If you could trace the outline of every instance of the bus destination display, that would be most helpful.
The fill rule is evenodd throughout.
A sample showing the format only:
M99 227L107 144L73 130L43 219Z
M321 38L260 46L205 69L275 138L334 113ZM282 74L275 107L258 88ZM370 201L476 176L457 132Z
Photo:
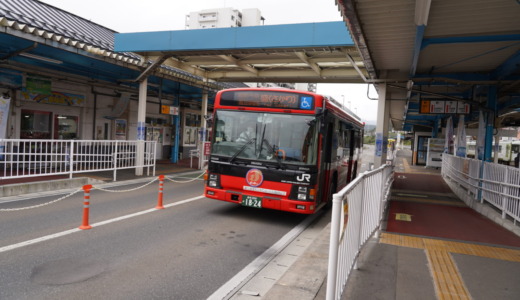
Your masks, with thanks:
M221 94L220 105L233 106L263 107L270 108L301 109L305 109L308 110L313 109L314 104L314 100L313 96L304 94L269 91L228 91Z

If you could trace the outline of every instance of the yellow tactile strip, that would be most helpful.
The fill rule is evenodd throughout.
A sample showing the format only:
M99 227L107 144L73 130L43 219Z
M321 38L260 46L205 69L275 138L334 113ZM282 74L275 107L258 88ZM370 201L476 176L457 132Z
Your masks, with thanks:
M465 285L453 259L450 253L446 251L432 250L426 250L426 253L430 268L430 271L434 280L435 289L438 299L471 299L470 294Z
M406 158L403 158L402 160L403 170L404 168L404 173L423 174L428 175L440 173L440 172L437 171L437 169L433 170L423 169L425 168L420 168L414 167L416 168L411 167L410 164Z
M477 256L516 262L520 262L520 250L515 249L503 248L482 245L467 243L449 241L427 238L416 237L387 233L382 233L380 243L390 244L399 246L430 250L441 250L453 253Z
M381 233L380 243L388 244L405 247L424 249L429 263L430 271L432 275L438 299L472 299L465 285L454 261L450 253L464 254L516 262L520 262L520 250L495 247L475 244L456 242L425 238L386 233Z
M407 160L408 159L403 159L402 162L403 162L403 166L405 171L405 173L411 173L411 169L409 164Z

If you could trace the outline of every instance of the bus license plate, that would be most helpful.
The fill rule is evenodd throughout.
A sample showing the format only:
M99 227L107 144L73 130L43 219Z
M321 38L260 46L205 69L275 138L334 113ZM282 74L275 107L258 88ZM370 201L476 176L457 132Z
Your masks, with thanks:
M242 205L245 206L257 208L262 208L262 197L248 196L247 195L243 197L242 201Z

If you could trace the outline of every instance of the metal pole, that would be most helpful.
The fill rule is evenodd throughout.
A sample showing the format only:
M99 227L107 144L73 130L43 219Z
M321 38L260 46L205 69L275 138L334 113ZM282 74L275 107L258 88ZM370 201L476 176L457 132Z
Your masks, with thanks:
M147 77L144 80L140 82L139 89L138 115L137 118L137 137L136 160L136 164L135 175L139 176L143 175L144 150L145 132L146 105L147 93Z
M198 147L199 152L199 160L198 169L202 169L203 165L204 158L203 147L206 137L207 132L206 127L207 127L206 120L207 111L208 103L208 91L204 89L202 96L201 120L201 127L202 129L201 140Z
M387 150L385 149L387 144L388 133L389 113L389 109L390 105L387 103L386 96L386 90L387 86L386 83L379 84L379 96L377 113L376 136L376 146L374 159L374 163L375 169L386 163L386 156Z

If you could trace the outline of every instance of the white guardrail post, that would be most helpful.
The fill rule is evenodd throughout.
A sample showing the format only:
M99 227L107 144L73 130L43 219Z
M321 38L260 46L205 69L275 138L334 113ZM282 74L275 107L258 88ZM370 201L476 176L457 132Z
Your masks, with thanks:
M74 165L74 140L71 140L70 142L69 155L69 161L68 159L69 165L69 178L73 179Z
M334 194L333 197L332 215L331 226L328 267L327 286L326 300L335 300L336 288L338 263L338 256L339 240L341 223L341 215L343 204L342 198L340 194Z
M357 200L360 202L359 209L360 209L359 214L359 222L357 226L358 231L357 234L357 240L355 245L356 249L360 249L363 242L364 237L363 236L363 230L365 229L363 225L366 224L365 219L366 217L370 218L370 215L366 216L365 217L364 212L366 204L365 202L368 201L365 196L366 194L365 187L365 183L367 179L365 176L362 181L360 183L361 195L361 199ZM356 270L358 269L357 264L358 260L356 258L354 261L353 269ZM349 237L344 237L347 238Z
M0 179L4 179L58 175L67 175L72 179L74 174L82 173L108 171L113 171L113 180L117 181L117 169L141 169L141 176L144 165L148 168L148 176L151 167L155 177L155 169L157 146L157 142L147 142L146 163L143 158L139 159L138 148L144 148L144 141L92 140L39 140L17 139L0 139L0 171Z
M508 205L507 206L508 202L507 189L508 189L507 184L502 185L502 183L499 184L501 184L502 198L502 208L501 206L502 214L501 216L504 220L506 217L506 213ZM507 180L509 173L509 168L505 168L504 181L505 183L509 182Z
M520 222L520 170L514 167L490 162L483 162L479 160L456 157L452 155L444 154L443 157L443 176L454 192L459 198L464 200L468 206L473 207L473 202L481 204L487 203L500 211L502 219L512 218L514 223ZM466 172L467 165L476 171Z
M114 146L112 155L113 157L112 162L113 160L113 181L116 181L117 175L117 162L119 141L116 141Z
M391 165L383 165L377 169L362 174L337 193L333 195L333 199L329 253L326 299L331 300L340 299L352 270L357 268L357 259L362 248L368 240L378 229L382 220L382 214L388 194L386 190L391 188L386 184L391 182L390 178L393 174ZM349 203L345 208L345 201Z

